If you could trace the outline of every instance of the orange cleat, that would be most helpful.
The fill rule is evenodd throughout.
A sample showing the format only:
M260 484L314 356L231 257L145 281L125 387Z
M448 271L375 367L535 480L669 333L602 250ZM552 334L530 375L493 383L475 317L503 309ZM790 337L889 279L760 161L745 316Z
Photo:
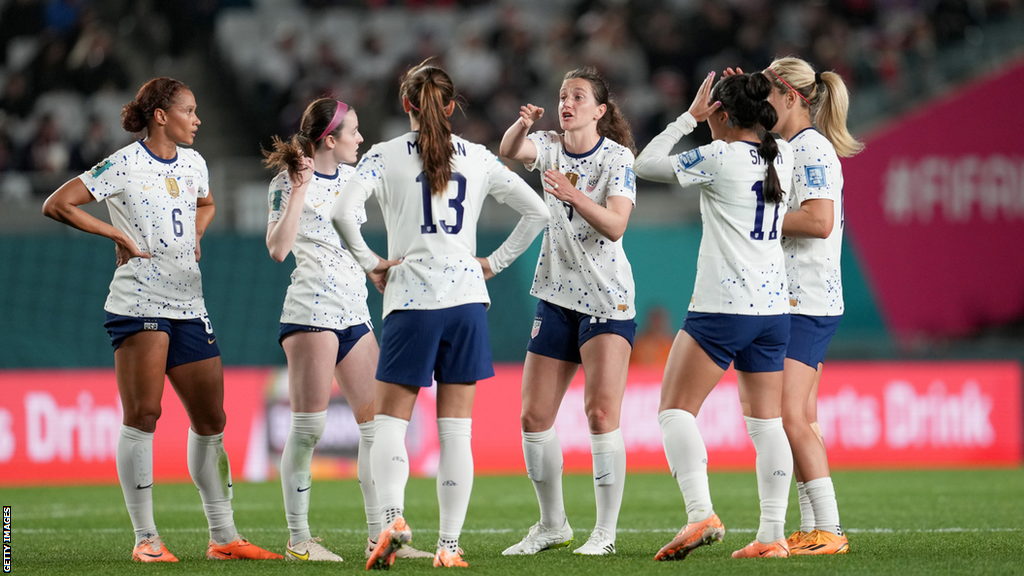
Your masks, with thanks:
M795 546L799 545L807 536L811 532L806 532L799 530L789 536L786 541L790 548L791 552Z
M444 567L448 568L455 567L468 567L468 563L463 560L461 556L461 551L454 553L444 549L439 549L434 557L433 566L435 567Z
M398 550L411 541L411 529L402 517L398 517L379 534L376 545L370 555L366 565L366 570L379 569L387 570L393 565Z
M174 555L170 553L162 542L159 536L154 536L143 540L133 549L132 556L132 560L140 562L178 562L178 560Z
M794 555L811 555L844 554L849 552L849 543L846 535L836 535L828 531L815 529L811 532L796 546L791 546L791 553Z
M732 558L786 558L790 556L790 550L788 545L786 539L780 539L767 544L755 540L745 547L732 553Z
M279 560L284 558L283 556L269 551L252 544L241 536L236 534L235 540L226 544L218 544L211 540L208 547L206 555L208 559L215 560L241 560L245 559L256 560Z
M691 552L698 547L722 541L725 533L724 526L716 514L713 514L704 520L699 522L690 523L683 527L673 540L664 546L655 556L655 561L683 560Z

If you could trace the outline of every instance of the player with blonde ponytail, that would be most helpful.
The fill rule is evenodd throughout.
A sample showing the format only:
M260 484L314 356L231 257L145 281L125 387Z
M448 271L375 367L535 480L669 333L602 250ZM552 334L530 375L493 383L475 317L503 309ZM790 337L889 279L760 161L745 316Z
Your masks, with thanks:
M789 141L794 150L793 192L782 228L790 304L791 336L784 365L783 423L791 445L801 513L801 527L787 539L793 555L839 554L849 552L849 542L841 528L834 488L831 480L824 445L816 419L816 399L826 351L844 311L840 264L843 223L843 177L839 157L850 157L862 151L863 145L851 136L846 126L849 98L843 79L833 71L818 73L803 59L788 57L775 60L763 73L773 86L769 99L780 117L773 130Z

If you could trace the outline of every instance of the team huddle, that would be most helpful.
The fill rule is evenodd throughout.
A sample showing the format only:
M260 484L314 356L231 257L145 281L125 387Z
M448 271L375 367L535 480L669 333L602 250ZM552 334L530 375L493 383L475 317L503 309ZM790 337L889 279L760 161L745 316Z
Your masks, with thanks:
M814 407L826 350L844 311L840 273L843 179L839 159L863 148L846 130L847 90L837 73L816 73L804 60L782 57L757 74L727 68L720 82L709 73L690 108L638 153L630 129L603 79L590 67L567 72L558 95L558 131L530 131L545 109L527 103L501 139L499 155L541 175L542 195L485 148L450 132L457 93L448 73L426 61L410 70L401 83L401 103L411 122L409 133L373 146L359 158L360 136L357 111L330 97L309 103L297 133L264 152L264 163L275 175L269 187L268 251L277 263L294 254L295 266L281 313L279 340L287 358L292 419L280 466L289 539L281 555L257 546L238 534L233 520L231 471L224 445L223 370L214 330L205 310L199 268L201 239L215 212L205 160L190 148L199 125L195 97L185 84L169 78L151 79L121 113L125 130L146 135L55 191L43 206L45 216L115 241L117 266L105 307L124 415L117 448L117 471L136 537L131 558L143 562L177 562L157 532L153 515L153 438L166 374L189 415L188 470L200 493L210 530L207 558L342 561L311 532L308 521L313 450L324 432L332 386L336 380L360 428L357 467L367 521L366 569L387 569L399 558L432 558L434 567L467 567L459 542L473 486L472 413L476 382L494 376L486 315L490 302L486 281L509 266L543 232L531 293L538 301L523 368L521 430L526 472L536 491L541 517L504 555L524 555L571 546L574 539L562 496L562 452L553 423L570 384L581 365L585 374L584 400L593 457L596 523L576 555L613 555L627 469L620 414L635 330L635 281L621 241L637 199L637 178L699 187L703 230L693 297L666 362L658 417L668 463L685 500L686 523L654 559L679 561L699 547L721 541L726 531L710 500L706 449L695 420L702 404L732 363L736 369L743 415L756 451L760 522L755 539L732 557L787 557L793 554L840 554L848 550ZM434 552L416 550L404 510L409 469L406 434L419 390L437 384L439 537ZM487 195L519 212L518 224L493 254L477 257L476 230ZM375 254L360 234L370 196L379 201L387 233L387 256ZM706 120L715 141L680 154L670 154L678 140ZM802 526L788 537L783 533L791 479L796 474ZM384 296L379 347L367 305L367 277ZM77 206L107 199L112 225L90 216Z

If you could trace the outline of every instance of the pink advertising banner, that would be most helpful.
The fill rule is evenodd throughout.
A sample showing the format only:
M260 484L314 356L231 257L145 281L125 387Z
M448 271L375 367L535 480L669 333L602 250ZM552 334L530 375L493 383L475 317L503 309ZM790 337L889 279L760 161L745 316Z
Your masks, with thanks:
M1024 109L1017 100L1024 91L1024 61L1014 65L976 81L944 98L900 118L887 127L865 138L866 148L860 155L843 160L845 221L888 328L898 339L967 336L980 328L1024 317L1024 137Z

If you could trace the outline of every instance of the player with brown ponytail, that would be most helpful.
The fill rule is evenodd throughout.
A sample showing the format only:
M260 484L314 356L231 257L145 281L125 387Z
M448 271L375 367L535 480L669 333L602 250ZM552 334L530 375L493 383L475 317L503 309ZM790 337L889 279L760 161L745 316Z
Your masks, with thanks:
M473 482L473 461L470 443L473 400L477 381L494 376L485 311L490 302L485 280L500 272L525 250L548 221L544 206L535 192L484 147L451 134L448 117L454 112L456 93L447 72L426 62L409 71L401 86L402 105L409 117L411 132L370 148L340 195L331 217L346 246L384 295L383 325L377 375L375 436L371 459L383 529L366 567L388 568L412 534L404 518L404 494L409 472L405 438L419 390L437 381L437 425L440 449L437 478L440 524L434 567L466 567L459 544ZM476 257L476 222L487 194L519 211L522 217L506 241L487 258ZM388 260L381 259L368 248L359 230L368 196L378 196L388 235Z

